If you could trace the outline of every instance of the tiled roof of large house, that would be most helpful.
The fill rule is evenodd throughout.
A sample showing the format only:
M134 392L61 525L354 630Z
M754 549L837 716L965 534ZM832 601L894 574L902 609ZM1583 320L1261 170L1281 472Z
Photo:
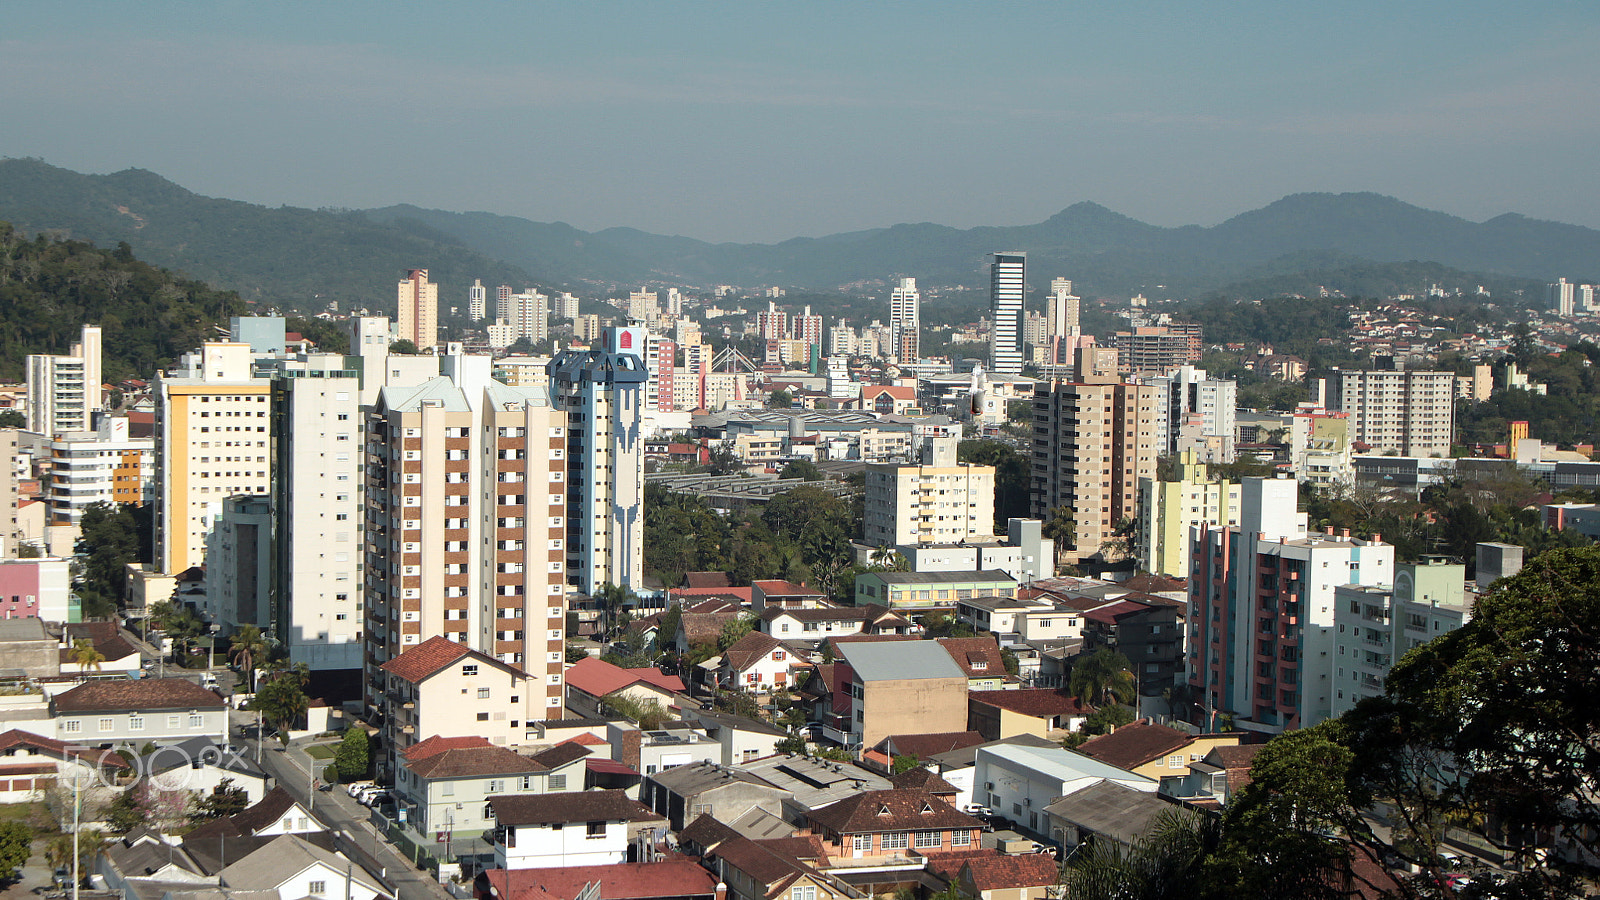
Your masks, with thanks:
M217 694L181 677L132 680L110 679L89 681L55 696L53 703L57 711L65 713L191 709L225 709L225 701Z
M713 817L708 813L702 813L680 831L680 840L684 843L691 843L708 850L724 842L742 837L738 831Z
M443 750L411 762L406 767L419 777L426 779L485 777L497 775L528 774L548 771L548 766L503 747L490 746Z
M975 855L962 859L949 861L958 864L949 876L941 875L952 881L959 879L964 871L971 880L974 888L981 892L1022 889L1057 884L1060 879L1060 870L1054 857L1039 853Z
M604 820L650 821L662 818L620 790L599 790L555 793L536 795L494 795L487 800L499 825L516 826Z
M982 827L982 822L955 809L945 802L923 791L891 789L863 792L807 814L811 820L837 834L939 829L977 829Z
M682 680L677 675L668 675L653 667L626 669L597 658L588 657L567 668L564 677L568 685L594 697L603 697L636 684L643 683L668 693L677 693L686 690Z
M900 773L890 776L890 783L896 790L917 790L938 796L955 795L959 794L959 789L937 774L919 765Z
M551 769L555 769L574 761L591 755L591 751L581 742L576 739L570 739L533 755L532 759Z
M446 737L435 735L409 746L400 751L402 756L408 760L419 760L446 750L476 747L490 747L494 746L488 739L478 735Z
M822 881L824 877L812 867L776 848L765 846L766 842L740 837L720 843L711 854L723 863L747 875L762 887L762 895L769 898L776 896L802 875L810 874Z
M775 638L760 631L751 631L726 649L723 654L724 662L735 672L742 672L768 656L782 644Z
M887 753L891 751L897 755L907 755L925 759L935 755L983 743L982 735L975 731L923 734L901 734L888 736L875 748Z
M130 762L116 751L92 749L84 746L73 744L19 730L13 729L0 734L0 754L11 756L8 752L18 748L25 748L31 751L60 759L82 759L99 765L123 769L131 768Z
M730 576L725 572L686 572L683 577L684 581L683 588L693 589L702 588L728 588L733 586Z
M1085 716L1091 711L1069 692L1062 689L1020 689L1016 690L974 691L968 695L970 701L986 704L1024 715L1039 717L1064 715L1071 716Z
M1006 677L1006 671L1002 654L997 641L993 636L963 638L941 638L936 640L969 677Z
M279 821L288 811L296 806L296 801L281 785L268 792L257 803L234 815L202 823L187 834L185 839L198 841L231 836L251 836Z
M672 898L710 896L716 893L716 877L693 860L678 858L646 863L628 863L594 866L571 866L530 869L492 869L484 873L495 896L501 900L565 900L579 895L587 885L598 883L600 896L610 900L649 900L653 898Z
M714 644L720 636L725 625L740 618L744 613L736 608L732 610L709 613L683 613L680 619L680 626L690 646L702 644Z
M751 582L752 587L759 588L765 596L795 596L820 597L826 595L821 592L803 585L783 580L755 580Z
M1092 738L1077 748L1078 752L1117 767L1130 770L1163 757L1191 743L1193 739L1190 735L1164 725L1135 722L1117 728L1111 733Z
M471 648L440 636L435 636L406 650L399 655L383 663L379 668L404 680L415 683L433 675L472 652Z
M61 651L60 661L64 663L72 663L71 655L75 641L81 639L88 639L95 649L107 660L120 660L137 653L137 648L122 636L120 629L115 622L90 622L88 623L69 623L64 626L63 640L68 646Z

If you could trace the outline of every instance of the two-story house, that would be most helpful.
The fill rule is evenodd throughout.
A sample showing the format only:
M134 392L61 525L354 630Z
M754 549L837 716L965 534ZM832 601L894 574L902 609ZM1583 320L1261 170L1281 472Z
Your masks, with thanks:
M807 818L813 834L821 838L830 857L849 859L884 858L909 858L912 851L931 853L979 848L983 822L957 810L948 803L923 791L892 789L862 792L826 807L811 811Z
M967 638L941 638L936 640L950 655L953 660L968 677L968 689L972 691L987 691L1004 689L1008 684L1014 688L1018 686L1017 677L1008 674L1001 649L993 635Z
M771 606L791 609L820 608L828 605L826 594L805 586L782 580L753 580L751 584L751 607L758 614Z
M1079 730L1091 710L1065 689L1036 688L973 692L967 696L968 728L979 733L989 742L1024 734L1034 735L1042 738L1060 738L1065 733Z
M494 821L486 800L504 793L541 794L546 790L549 767L475 735L464 739L423 741L401 752L406 761L397 773L394 784L399 803L408 810L408 818L420 832L441 831L477 832L491 828Z
M956 619L980 632L990 632L1000 637L1002 643L1022 641L1050 642L1081 638L1083 628L1079 610L1059 605L1047 597L1017 598L1001 596L985 596L957 601Z
M496 826L494 839L495 867L505 869L554 868L571 865L604 865L628 862L632 839L645 829L664 833L666 820L616 789L531 795L497 795L488 800Z
M774 754L778 742L789 736L785 730L762 720L736 715L718 710L689 707L682 710L683 720L696 726L719 745L720 755L714 761L726 766L742 763Z
M108 750L90 749L25 731L13 729L0 734L0 803L20 803L32 800L41 792L49 791L64 777L69 784L75 779L84 784L118 785L134 768L121 754Z
M219 695L182 678L91 680L54 696L51 703L57 738L70 744L103 747L125 744L141 747L148 743L173 743L204 736L226 743L228 731L226 703Z
M1077 752L1106 763L1159 781L1164 785L1188 778L1190 765L1201 760L1215 748L1238 745L1244 735L1236 732L1228 733L1191 734L1163 725L1137 721L1117 728L1114 732L1092 738L1077 748Z
M387 752L379 761L380 777L395 778L403 763L402 751L430 735L478 735L497 745L521 744L528 731L528 678L520 668L437 635L409 649L378 667L384 674L384 697L383 744Z
M719 684L725 688L734 688L754 692L768 692L787 688L792 682L790 668L800 663L778 639L758 631L752 631L724 650L717 672Z
M782 640L799 640L816 641L837 635L866 634L906 634L912 627L912 622L880 605L874 604L862 607L825 606L812 608L767 607L758 616L755 627L765 633Z

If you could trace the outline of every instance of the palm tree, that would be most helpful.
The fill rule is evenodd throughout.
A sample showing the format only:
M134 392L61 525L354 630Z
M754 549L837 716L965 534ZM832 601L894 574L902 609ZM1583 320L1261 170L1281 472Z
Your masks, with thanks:
M1216 846L1218 833L1215 823L1176 808L1159 813L1145 835L1128 847L1113 839L1097 840L1078 848L1063 868L1062 897L1067 900L1176 900L1194 897L1202 868Z
M1136 684L1130 661L1123 654L1103 646L1092 654L1080 657L1074 666L1070 677L1069 690L1085 705L1096 709L1101 705L1132 702L1136 694Z
M247 686L252 693L255 688L255 676L257 664L268 656L270 648L258 626L251 624L245 624L231 638L229 658L244 671L247 677Z
M73 648L69 652L69 659L80 667L80 671L94 670L99 671L106 658L94 645L92 640L85 638L75 639Z

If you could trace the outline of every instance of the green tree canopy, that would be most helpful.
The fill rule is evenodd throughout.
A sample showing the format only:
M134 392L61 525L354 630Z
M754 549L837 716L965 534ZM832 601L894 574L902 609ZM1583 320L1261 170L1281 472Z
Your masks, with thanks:
M1118 703L1132 703L1136 694L1136 685L1131 663L1122 653L1103 646L1092 653L1080 657L1074 664L1069 682L1069 690L1084 704L1093 707Z
M353 781L365 776L369 768L370 762L369 740L366 730L358 725L347 729L335 753L335 765L342 781Z

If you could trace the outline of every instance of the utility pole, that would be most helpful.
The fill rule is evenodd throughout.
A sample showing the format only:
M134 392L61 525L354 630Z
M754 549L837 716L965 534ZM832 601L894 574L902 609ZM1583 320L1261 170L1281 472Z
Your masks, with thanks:
M81 802L80 771L74 771L72 782L73 794L73 900L79 900L79 886L81 878L80 874L79 849L80 816Z

